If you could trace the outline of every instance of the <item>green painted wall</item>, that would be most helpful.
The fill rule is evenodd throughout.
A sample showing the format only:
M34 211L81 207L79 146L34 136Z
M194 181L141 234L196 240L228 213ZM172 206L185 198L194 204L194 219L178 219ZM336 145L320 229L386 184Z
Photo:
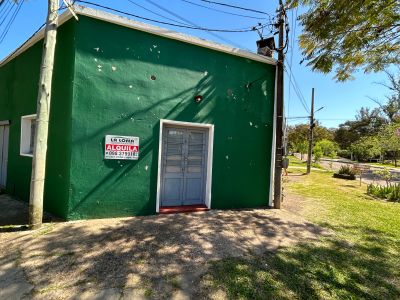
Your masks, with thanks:
M44 203L45 209L62 217L66 217L68 199L70 151L71 106L74 51L73 43L75 22L68 22L59 28L58 32L53 85L53 96L50 116L48 153L47 157L48 161L46 170L45 199ZM21 116L36 113L36 104L42 48L42 40L17 57L0 68L0 120L11 120L10 132L7 191L28 202L29 194L32 158L20 156L20 142Z
M159 120L164 119L215 124L212 194L212 208L254 207L268 204L275 67L261 63L141 32L86 17L82 16L76 27L75 44L75 67L72 112L70 188L69 219L155 214L159 127ZM141 153L139 161L104 161L104 138L106 134L139 136ZM194 103L193 98L200 93L205 99L199 104ZM248 90L246 84L254 81ZM156 80L149 79L154 74Z

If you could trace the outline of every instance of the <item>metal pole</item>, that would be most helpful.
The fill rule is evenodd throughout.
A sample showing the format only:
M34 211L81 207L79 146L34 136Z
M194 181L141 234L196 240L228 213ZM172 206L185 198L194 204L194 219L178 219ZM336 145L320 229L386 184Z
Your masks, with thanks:
M312 157L313 145L313 131L315 126L314 119L314 88L312 88L311 110L310 122L309 135L308 155L307 164L307 174L310 174L311 170Z
M43 211L43 203L45 176L48 130L51 94L52 80L54 61L58 20L58 0L48 0L48 11L43 48L42 59L39 84L38 88L37 111L35 138L32 162L32 170L29 205L29 225L31 229L37 229L42 225Z
M279 38L277 72L277 92L276 115L276 145L275 166L274 189L274 208L279 209L281 208L282 194L282 168L283 146L283 120L284 100L283 96L284 92L284 48L284 36L285 26L284 9L282 1L283 0L279 0Z

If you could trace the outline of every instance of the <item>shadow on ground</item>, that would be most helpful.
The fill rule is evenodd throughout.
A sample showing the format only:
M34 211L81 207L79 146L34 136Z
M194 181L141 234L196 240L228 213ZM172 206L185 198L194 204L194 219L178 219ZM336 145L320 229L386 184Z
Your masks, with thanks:
M329 223L317 226L286 210L255 209L238 211L230 210L197 213L83 221L63 223L47 223L40 231L4 233L0 234L0 251L4 254L0 260L0 287L7 291L25 291L24 297L57 299L82 298L133 299L141 297L155 299L309 299L393 299L400 298L400 273L393 259L400 249L399 241L380 232L354 226L333 227ZM355 242L345 241L331 232L345 232L355 237ZM14 282L8 278L17 271Z
M227 298L234 299L400 299L400 272L393 256L400 248L400 243L384 233L359 227L349 227L335 229L349 231L362 237L357 243L349 243L333 236L328 237L317 243L300 243L292 247L282 249L277 253L267 253L263 255L249 258L228 258L212 263L211 267L202 279L200 290L204 291L204 298L222 291Z
M152 298L197 297L202 276L208 269L210 262L233 257L247 257L263 255L266 251L273 252L282 247L286 247L300 241L315 241L322 235L330 234L319 227L305 221L301 218L284 210L256 209L240 211L230 210L198 213L84 221L63 223L47 223L40 231L32 232L0 233L0 251L5 254L1 263L11 264L10 257L14 260L15 265L22 270L33 287L28 297L67 298L86 293L89 298L98 296L134 298L142 296ZM6 279L7 273L0 272L0 282Z
M28 213L29 211L27 203L16 199L6 194L0 194L0 232L10 232L26 230L28 229ZM51 222L59 221L58 219L46 213L44 215L44 222Z

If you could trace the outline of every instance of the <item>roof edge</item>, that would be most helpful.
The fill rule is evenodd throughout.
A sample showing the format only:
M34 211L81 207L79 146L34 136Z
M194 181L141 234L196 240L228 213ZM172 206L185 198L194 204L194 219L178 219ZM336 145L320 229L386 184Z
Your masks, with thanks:
M31 47L37 42L44 38L45 28L43 28L35 34L29 38L20 46L3 59L0 62L0 67L1 67L10 61L24 52ZM59 26L66 22L67 21L72 17L71 11L67 10L64 12L59 16L58 25Z
M277 65L277 60L276 59L263 56L251 52L225 45L192 36L167 29L152 25L140 22L124 17L107 12L91 8L78 5L74 5L74 9L77 14L93 18L118 25L141 31L179 41L225 53L272 65ZM44 37L45 29L43 28L0 62L0 67L21 54ZM58 27L73 17L70 11L66 10L59 17Z

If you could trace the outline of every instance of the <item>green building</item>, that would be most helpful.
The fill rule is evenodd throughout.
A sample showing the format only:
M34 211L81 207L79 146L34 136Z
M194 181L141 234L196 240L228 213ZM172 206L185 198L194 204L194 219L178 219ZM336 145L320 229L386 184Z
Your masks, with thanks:
M50 117L44 204L45 210L66 219L80 219L153 214L166 211L172 207L201 207L215 209L265 207L272 203L272 190L274 130L274 107L276 63L274 59L148 25L94 9L77 7L79 22L67 11L60 16L53 81L53 92ZM31 171L33 140L35 127L37 91L44 33L42 30L0 63L0 183L7 192L28 202Z

